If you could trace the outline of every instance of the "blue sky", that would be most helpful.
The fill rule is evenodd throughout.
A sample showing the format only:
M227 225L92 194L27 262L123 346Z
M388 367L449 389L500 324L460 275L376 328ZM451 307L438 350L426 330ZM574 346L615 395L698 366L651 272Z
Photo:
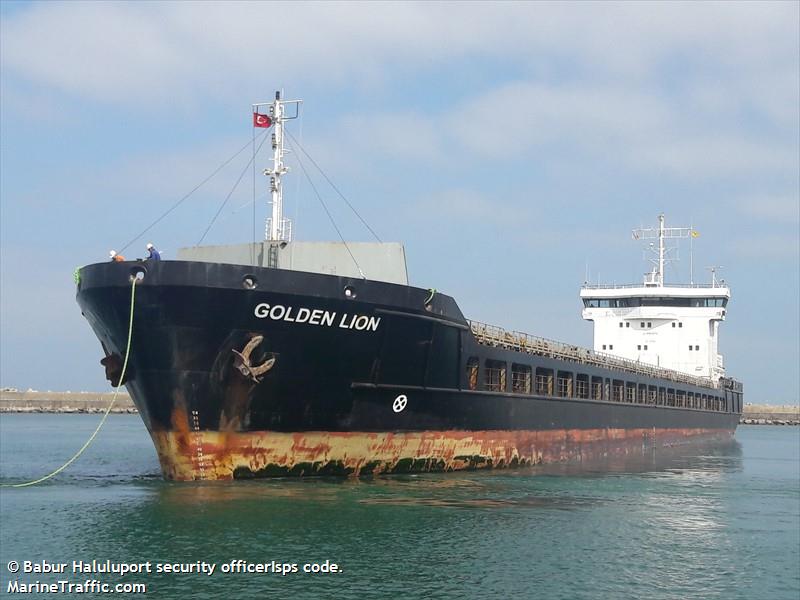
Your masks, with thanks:
M73 268L107 258L251 138L250 103L269 100L277 88L304 100L303 117L291 130L384 240L405 242L411 283L452 294L470 318L556 339L591 345L591 325L581 320L578 291L588 269L591 281L633 283L647 267L629 230L654 223L662 210L673 226L694 224L701 234L694 247L696 280L707 281L706 265L720 265L733 294L720 342L729 373L745 382L749 402L794 403L798 402L800 170L800 17L797 2L678 3L157 3L1 2L0 7L0 385L34 389L105 390L100 347L74 301ZM171 259L178 247L196 243L249 157L241 156L124 254L143 257L145 241L153 241ZM335 233L296 164L284 187L288 214L295 219L296 239L335 239ZM253 181L248 173L206 239L206 243L246 242L252 235ZM330 189L319 185L347 238L367 241L370 236ZM688 248L682 248L682 260L667 271L668 282L688 279ZM260 176L256 203L259 232L268 209Z

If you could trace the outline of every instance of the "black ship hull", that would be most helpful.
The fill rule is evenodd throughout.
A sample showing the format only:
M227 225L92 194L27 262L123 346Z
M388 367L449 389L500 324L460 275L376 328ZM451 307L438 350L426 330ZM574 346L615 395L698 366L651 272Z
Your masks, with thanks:
M77 300L105 350L104 364L113 382L126 349L132 278L137 276L132 342L125 383L153 439L165 478L180 480L241 478L272 475L365 474L499 467L596 458L702 440L731 440L741 413L741 386L732 382L715 387L699 385L568 357L499 340L479 339L452 298L423 289L373 281L275 269L200 262L163 261L94 264L81 269Z

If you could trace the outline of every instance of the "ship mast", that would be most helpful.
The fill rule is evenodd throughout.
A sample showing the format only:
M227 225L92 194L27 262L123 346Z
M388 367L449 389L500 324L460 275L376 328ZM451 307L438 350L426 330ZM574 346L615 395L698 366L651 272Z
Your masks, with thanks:
M265 228L265 240L269 242L289 242L292 238L291 220L283 217L282 177L290 170L284 163L284 129L286 121L298 118L299 114L299 105L303 100L282 100L280 91L276 91L274 101L269 103L260 103L252 105L255 113L261 106L269 106L269 119L273 127L271 138L273 153L271 168L264 169L264 174L269 176L271 216L267 218ZM287 113L287 106L294 106L293 114Z
M644 280L645 286L653 286L664 287L664 281L665 263L667 259L666 254L668 250L665 243L665 239L670 238L689 238L695 234L692 228L677 228L673 227L669 228L665 227L665 217L663 213L658 216L659 222L658 228L636 229L632 231L632 237L637 240L658 239L658 248L652 250L657 254L657 258L652 260L654 267L652 271L645 274Z

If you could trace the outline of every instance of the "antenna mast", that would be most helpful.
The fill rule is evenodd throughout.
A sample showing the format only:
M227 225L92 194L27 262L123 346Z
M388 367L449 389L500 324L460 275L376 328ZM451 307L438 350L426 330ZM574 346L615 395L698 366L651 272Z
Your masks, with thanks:
M658 239L657 259L653 259L654 267L653 271L645 274L644 282L646 286L653 286L664 287L664 281L665 263L667 250L665 243L665 239L670 238L689 238L692 234L692 228L669 228L665 227L665 217L663 213L659 215L659 228L636 229L632 231L632 237L636 240Z
M271 168L264 169L264 174L269 176L271 215L266 221L265 230L265 240L274 242L291 241L292 237L291 220L283 217L282 177L290 170L284 163L284 132L285 122L299 117L299 105L303 100L282 100L280 91L276 91L274 101L269 103L258 103L253 105L253 111L257 116L259 107L269 106L269 118L266 122L274 127L271 137L273 153ZM294 105L294 113L289 115L286 108L290 105Z

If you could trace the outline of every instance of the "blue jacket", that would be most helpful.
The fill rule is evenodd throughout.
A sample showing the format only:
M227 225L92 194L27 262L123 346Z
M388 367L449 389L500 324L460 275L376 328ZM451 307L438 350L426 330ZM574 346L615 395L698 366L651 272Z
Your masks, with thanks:
M149 254L147 258L147 260L153 260L157 261L161 260L161 257L159 252L154 248L148 250Z

